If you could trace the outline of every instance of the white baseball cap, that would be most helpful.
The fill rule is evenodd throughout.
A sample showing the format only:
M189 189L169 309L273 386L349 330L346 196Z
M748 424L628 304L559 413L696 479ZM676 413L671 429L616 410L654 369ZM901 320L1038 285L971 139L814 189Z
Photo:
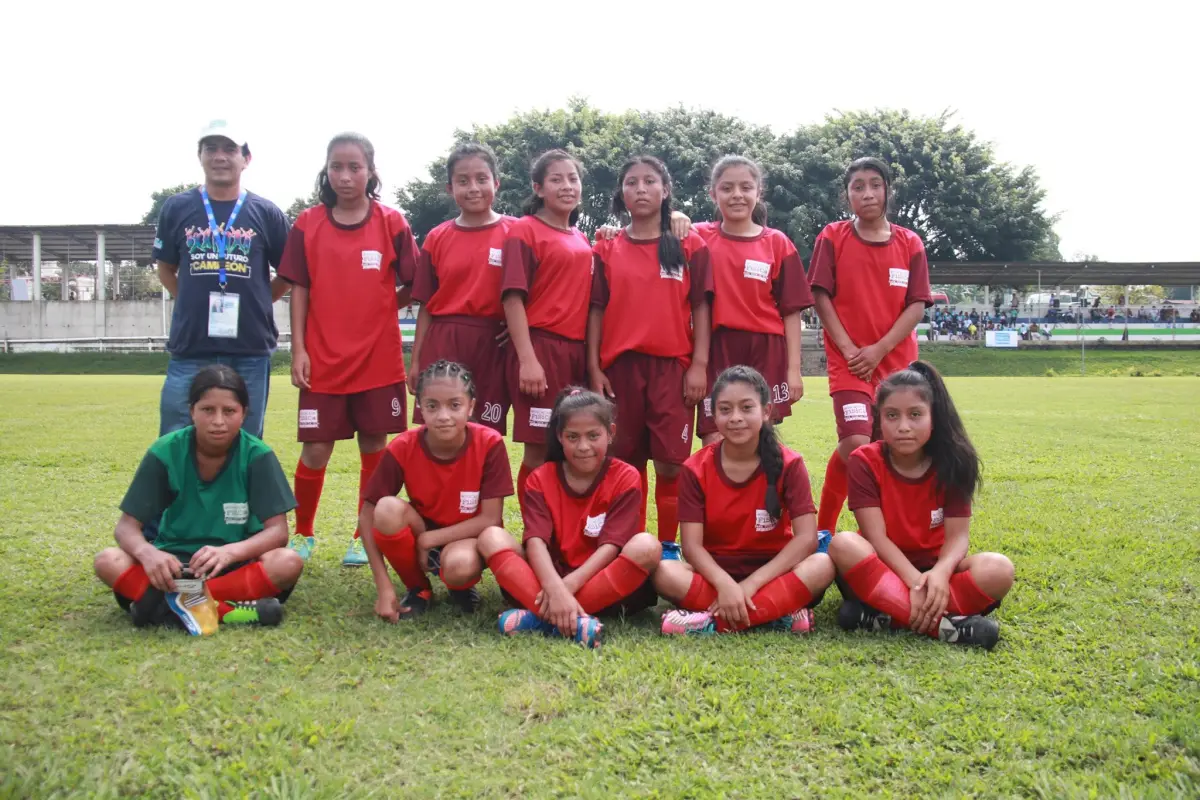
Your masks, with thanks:
M200 133L199 142L212 137L219 137L227 139L242 147L247 147L248 143L242 131L224 119L217 119L209 122Z

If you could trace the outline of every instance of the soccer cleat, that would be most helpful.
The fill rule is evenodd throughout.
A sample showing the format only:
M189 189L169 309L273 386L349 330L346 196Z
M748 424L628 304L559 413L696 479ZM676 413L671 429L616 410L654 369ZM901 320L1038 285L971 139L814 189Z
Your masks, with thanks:
M792 613L779 618L767 624L770 629L799 635L803 635L812 632L815 628L815 614L811 609L802 608Z
M273 597L250 601L227 601L232 610L227 611L221 618L220 622L224 624L256 624L264 626L276 626L281 623L283 616L283 607L279 600Z
M315 538L311 536L306 536L299 534L294 534L290 537L289 544L289 548L297 552L305 563L309 561L315 548Z
M149 586L140 599L130 604L129 610L132 621L135 627L147 627L165 622L169 616L165 593L153 586Z
M198 592L171 592L166 594L167 605L183 623L186 630L193 636L208 635L216 632L219 620L217 604L205 589Z
M599 649L602 643L603 625L597 618L587 615L580 615L577 619L576 629L573 641L589 649Z
M999 627L997 622L991 618L978 615L969 616L943 616L939 623L938 638L944 642L968 646L978 646L990 651L995 647L999 638Z
M891 630L891 617L868 606L855 599L845 599L838 610L837 619L838 625L845 631L853 631L859 629L864 629L876 632Z
M411 619L426 613L432 605L432 591L428 589L420 589L418 590L409 590L400 602L401 610L399 614L399 619Z
M342 563L343 566L364 566L370 564L361 537L353 537L351 542L343 558Z
M681 549L679 544L675 542L661 542L662 553L661 560L666 561L681 561Z
M524 609L509 609L499 614L498 625L501 634L512 635L523 633L540 633L545 636L557 636L571 639L589 649L600 648L602 641L603 625L597 618L587 615L577 616L576 630L572 636L566 637L561 630L546 621L539 618L534 612Z
M481 607L481 600L479 592L476 587L471 587L466 589L453 589L449 590L449 597L451 604L463 614L473 614Z
M816 552L821 553L827 553L832 537L831 531L825 530L819 530L817 533L817 537L818 543Z
M708 635L716 632L716 622L713 614L709 612L690 612L682 610L675 610L663 615L661 632L665 635Z

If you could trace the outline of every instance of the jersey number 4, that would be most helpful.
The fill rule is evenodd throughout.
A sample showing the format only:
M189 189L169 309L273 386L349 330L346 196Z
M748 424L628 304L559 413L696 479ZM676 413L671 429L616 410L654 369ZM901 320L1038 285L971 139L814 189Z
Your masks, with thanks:
M502 416L501 405L497 403L485 403L483 411L481 415L481 420L485 422L496 423L500 423Z

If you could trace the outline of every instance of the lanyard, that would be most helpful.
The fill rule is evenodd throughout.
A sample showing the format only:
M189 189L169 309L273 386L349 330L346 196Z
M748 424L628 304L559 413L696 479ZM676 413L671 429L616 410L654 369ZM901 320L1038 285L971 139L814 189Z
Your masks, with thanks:
M219 231L205 186L200 186L200 192L207 218L213 241L217 249L219 260L219 272L218 277L220 290L224 292L227 282L226 265L225 267L227 236L233 226L247 196L247 191L243 189L240 193L228 220L220 231Z

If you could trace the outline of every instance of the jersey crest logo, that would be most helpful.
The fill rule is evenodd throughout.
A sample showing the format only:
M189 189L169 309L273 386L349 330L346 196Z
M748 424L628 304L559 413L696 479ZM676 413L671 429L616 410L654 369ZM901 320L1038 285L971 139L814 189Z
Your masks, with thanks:
M774 530L778 523L778 519L771 516L767 510L763 509L756 509L755 516L755 532L770 532Z
M606 519L606 512L595 516L588 516L585 521L584 532L586 536L594 538L599 536L604 526Z
M394 417L399 417L403 415L403 410L401 402L399 398L393 397L391 401L392 415Z
M460 492L460 505L459 512L463 514L474 514L478 511L480 500L480 492L476 491L474 492Z
M250 515L248 503L225 503L223 506L225 524L230 525L241 525L247 523Z
M673 273L668 271L664 265L660 264L660 278L665 279L670 279L682 282L683 280L683 268L678 269Z
M847 403L842 406L843 417L846 422L869 422L869 412L866 403Z
M932 529L944 524L944 508L939 508L931 511L931 521L930 528Z
M302 429L315 429L319 428L319 417L317 409L300 409L298 416L298 427Z
M361 252L362 262L362 269L367 270L373 270L380 271L382 262L382 252L371 250L365 250Z
M499 248L489 248L488 261L488 266L501 267L502 265L502 250Z
M750 279L766 282L768 282L771 268L771 264L764 262L746 258L744 266L744 277Z
M906 288L909 283L909 270L901 268L889 268L889 286Z

